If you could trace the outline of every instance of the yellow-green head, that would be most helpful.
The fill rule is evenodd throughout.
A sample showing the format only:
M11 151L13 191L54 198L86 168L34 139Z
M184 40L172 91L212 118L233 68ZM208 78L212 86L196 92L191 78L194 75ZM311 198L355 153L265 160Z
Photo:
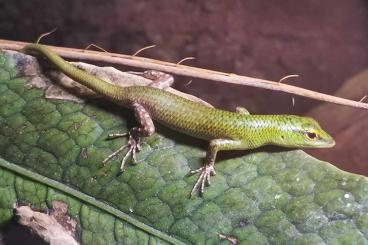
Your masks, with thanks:
M278 124L275 129L277 137L273 137L272 143L278 145L288 147L296 147L319 148L323 148L334 147L335 143L334 139L328 133L323 130L316 120L308 117L290 116L283 115L282 118L283 123Z

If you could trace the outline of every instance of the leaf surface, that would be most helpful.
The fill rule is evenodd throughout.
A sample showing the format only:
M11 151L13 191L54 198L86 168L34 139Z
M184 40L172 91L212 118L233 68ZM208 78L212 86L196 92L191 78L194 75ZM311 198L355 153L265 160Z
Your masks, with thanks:
M240 244L368 244L368 178L341 171L330 164L313 158L300 150L275 150L264 148L251 152L224 153L216 163L217 174L203 197L188 198L197 176L187 177L189 170L199 167L205 154L203 142L159 126L156 134L148 138L142 150L137 156L139 164L127 166L123 174L119 175L121 155L103 168L101 162L106 156L125 143L127 139L106 140L108 134L114 132L126 132L134 123L131 112L103 99L91 100L85 103L46 99L41 88L29 88L29 81L47 79L33 58L15 52L3 51L0 55L0 159L0 224L5 225L13 216L13 205L17 202L30 204L35 210L51 207L52 200L60 200L69 204L69 213L79 222L80 238L83 244L113 244L117 243L142 244L188 243L193 244L229 244L226 238L235 240Z

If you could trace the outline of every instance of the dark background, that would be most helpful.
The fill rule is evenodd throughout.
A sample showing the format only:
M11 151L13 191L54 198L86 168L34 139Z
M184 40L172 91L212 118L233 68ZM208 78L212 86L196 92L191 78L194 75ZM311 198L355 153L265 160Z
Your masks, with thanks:
M76 48L83 48L92 43L112 52L131 54L145 46L156 44L155 48L145 51L139 55L175 63L185 57L194 56L195 60L184 62L189 65L272 80L277 80L289 74L300 74L299 78L289 79L287 83L329 94L333 94L344 85L349 87L338 95L358 100L368 93L368 76L349 86L345 82L351 77L366 69L368 62L368 2L363 0L306 0L302 1L288 0L237 0L186 1L170 0L140 1L132 0L119 1L83 0L76 1L68 0L34 0L30 1L14 0L0 0L0 38L5 39L34 42L40 34L47 32L57 27L57 31L42 40L43 43ZM233 110L238 104L248 108L251 113L260 114L288 113L302 115L313 115L337 140L336 148L308 151L313 155L321 159L330 161L342 169L361 174L368 174L368 152L366 147L368 138L368 120L367 111L334 105L323 106L321 102L294 96L296 105L292 105L292 95L273 91L207 81L196 79L188 85L189 78L176 76L175 88L195 95L221 108Z

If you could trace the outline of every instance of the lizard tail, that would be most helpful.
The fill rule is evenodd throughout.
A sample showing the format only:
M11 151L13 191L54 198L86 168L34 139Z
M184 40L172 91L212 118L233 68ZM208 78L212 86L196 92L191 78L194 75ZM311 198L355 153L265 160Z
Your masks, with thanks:
M46 46L39 44L29 44L22 49L21 52L26 53L31 53L35 52L43 55L44 56L61 71L66 75L72 79L89 88L97 93L104 95L110 98L114 98L117 96L114 92L123 88L121 87L107 82L76 67L63 59L58 55Z

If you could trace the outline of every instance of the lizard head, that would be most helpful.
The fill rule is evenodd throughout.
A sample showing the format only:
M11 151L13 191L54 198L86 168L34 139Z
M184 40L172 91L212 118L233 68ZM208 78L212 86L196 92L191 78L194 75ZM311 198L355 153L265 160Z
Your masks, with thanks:
M307 117L291 116L287 116L288 124L286 124L291 126L280 126L278 135L281 135L275 139L275 144L290 147L297 147L320 148L325 148L334 147L335 143L334 139L326 132L322 129L318 122L311 118Z

